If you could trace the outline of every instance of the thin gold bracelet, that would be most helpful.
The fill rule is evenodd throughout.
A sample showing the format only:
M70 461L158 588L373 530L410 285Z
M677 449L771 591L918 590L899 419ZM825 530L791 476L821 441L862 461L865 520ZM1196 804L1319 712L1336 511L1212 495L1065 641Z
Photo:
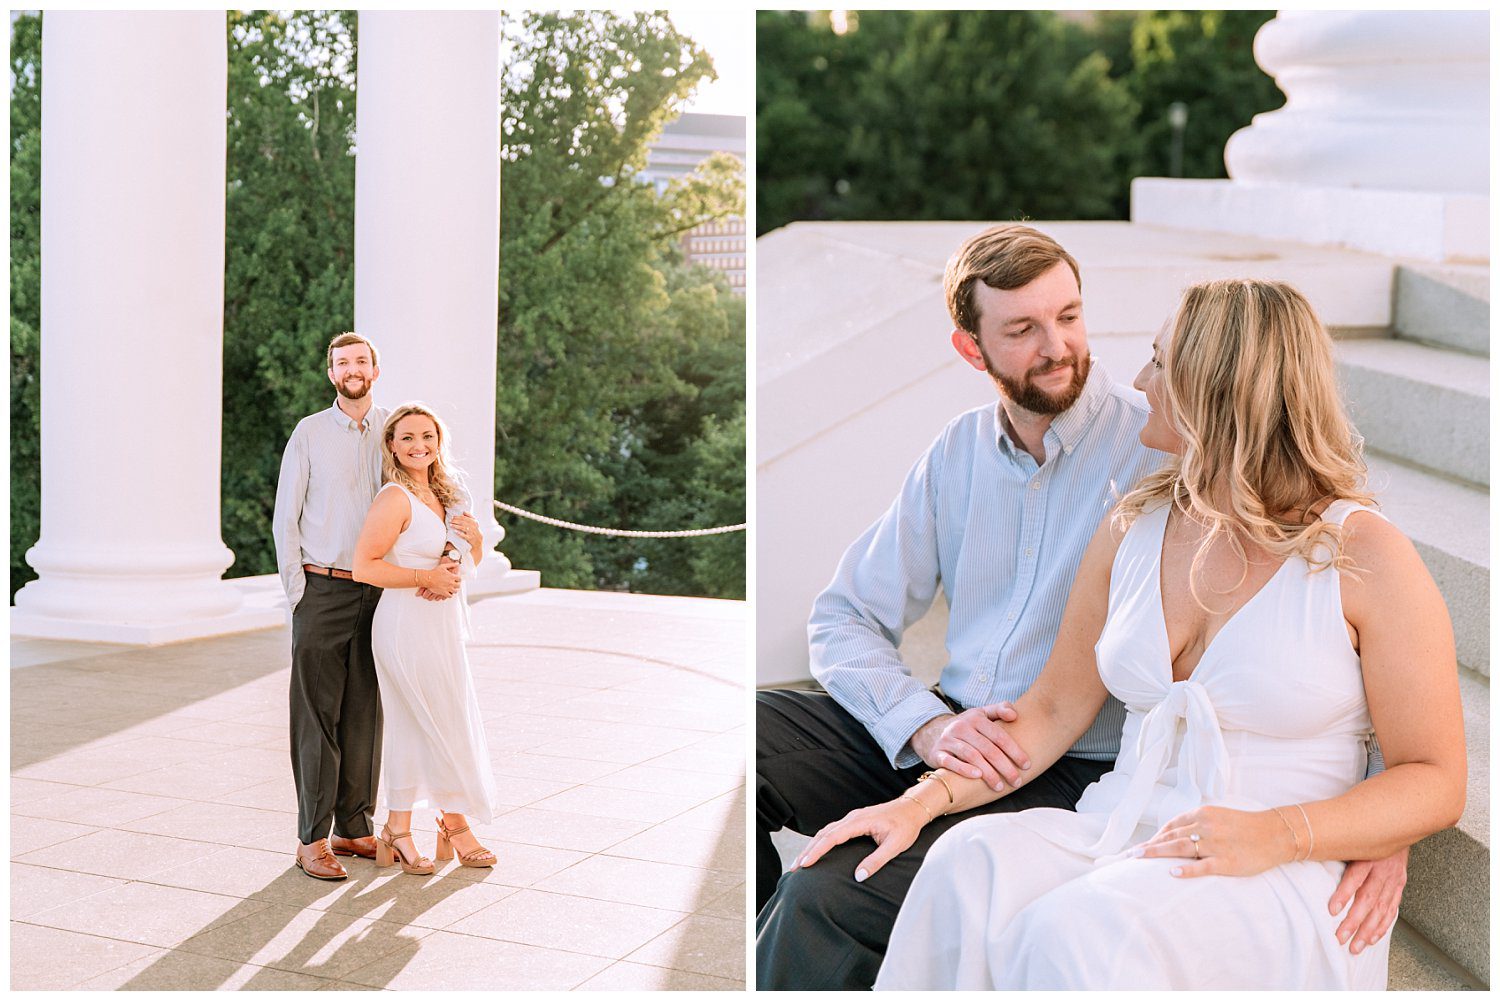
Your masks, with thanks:
M1292 861L1297 861L1301 851L1300 840L1297 835L1296 831L1281 811L1282 807L1272 807L1273 810L1290 832L1294 841L1294 853Z
M1311 860L1314 848L1314 833L1305 810L1300 803L1293 803L1302 815L1305 824L1309 835L1309 845L1306 856L1302 860Z
M944 788L948 797L948 807L944 809L944 814L955 805L956 801L951 788L943 777L939 774L939 770L929 770L920 776L918 782L919 784L929 779L933 779L939 782Z
M914 795L910 795L903 793L900 798L910 800L923 809L929 818L929 823L935 819L932 811L928 808L918 799Z

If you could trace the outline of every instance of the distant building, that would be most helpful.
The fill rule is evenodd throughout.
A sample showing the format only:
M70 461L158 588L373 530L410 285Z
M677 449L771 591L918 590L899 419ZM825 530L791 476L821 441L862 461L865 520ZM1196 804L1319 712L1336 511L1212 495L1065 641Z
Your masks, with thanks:
M744 161L747 149L745 117L741 116L687 113L665 126L662 135L651 147L643 176L661 193L671 181L690 173L713 152L726 152ZM681 241L688 262L715 268L726 276L733 291L742 297L745 293L746 225L741 217L733 217L699 226L685 233Z

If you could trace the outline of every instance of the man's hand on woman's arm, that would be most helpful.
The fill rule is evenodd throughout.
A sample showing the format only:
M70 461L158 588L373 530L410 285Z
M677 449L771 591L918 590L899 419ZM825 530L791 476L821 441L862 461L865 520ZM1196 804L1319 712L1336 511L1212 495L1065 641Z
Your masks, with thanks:
M934 718L918 729L910 739L911 749L933 768L943 768L972 779L982 779L986 785L997 792L1007 785L1013 788L1020 782L1022 772L1030 767L1029 757L999 723L1013 722L1018 718L1011 702L1000 702Z
M1385 858L1371 861L1363 860L1349 862L1329 904L1329 913L1337 915L1349 904L1352 896L1353 903L1336 931L1337 941L1350 946L1351 952L1356 954L1388 933L1395 923L1407 878L1409 848L1404 848Z
M952 736L978 731L977 713L1025 758L1030 767L1016 770L1016 783L997 787L944 768L893 800L854 811L819 831L792 868L810 866L836 845L864 835L875 840L878 848L859 864L854 877L861 882L914 843L923 826L940 815L960 813L994 801L1034 778L1062 756L1092 723L1108 696L1100 679L1093 653L1107 614L1109 574L1119 540L1111 531L1107 515L1084 554L1050 658L1040 677L1014 707L1006 707L1016 722L1000 724L1001 706L997 705L931 721L913 735L912 750L921 753L917 743L927 744L921 732L935 721L940 735L929 750L939 747L949 728L968 715L972 727L958 727Z

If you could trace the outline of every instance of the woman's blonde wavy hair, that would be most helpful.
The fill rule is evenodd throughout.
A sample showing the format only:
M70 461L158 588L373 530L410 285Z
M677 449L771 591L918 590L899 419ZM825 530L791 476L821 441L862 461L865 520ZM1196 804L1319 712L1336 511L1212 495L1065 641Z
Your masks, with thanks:
M1121 499L1115 514L1115 528L1122 530L1145 510L1164 500L1210 528L1191 564L1190 583L1193 596L1201 562L1216 537L1223 535L1248 566L1242 538L1283 559L1300 555L1315 570L1356 570L1343 548L1343 528L1308 517L1322 501L1349 500L1371 506L1362 441L1345 414L1336 385L1331 338L1303 295L1287 283L1258 280L1217 280L1192 285L1184 294L1163 348L1163 391L1171 425L1183 441L1183 450Z
M463 474L452 466L448 448L448 433L444 422L427 406L418 401L399 406L386 421L383 432L382 484L395 482L414 492L418 489L418 485L395 458L392 449L395 430L400 420L411 415L425 416L432 420L436 429L438 441L435 458L428 471L428 486L445 509L459 501L458 477Z

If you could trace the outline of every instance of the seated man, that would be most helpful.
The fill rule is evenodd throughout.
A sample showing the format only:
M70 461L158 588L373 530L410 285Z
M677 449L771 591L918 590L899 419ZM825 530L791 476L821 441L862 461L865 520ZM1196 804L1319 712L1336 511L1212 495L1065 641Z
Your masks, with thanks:
M955 417L913 467L892 507L847 550L829 587L816 600L809 626L811 670L826 692L766 691L757 695L757 984L760 989L867 989L875 979L896 914L929 847L961 817L940 817L925 827L916 843L867 879L855 867L871 850L865 839L833 848L816 866L783 874L770 834L784 827L808 835L853 810L899 796L928 768L945 767L998 787L1030 763L995 721L1015 718L1007 702L1027 690L1047 661L1082 553L1110 504L1163 459L1138 441L1148 410L1089 357L1077 262L1051 238L1031 227L1003 224L970 238L949 260L944 279L954 347L968 364L992 378L1000 400ZM1119 747L1124 708L1111 698L1088 731L1048 772L1011 795L963 815L1075 805L1084 789L1110 767ZM1336 913L1359 891L1339 934L1344 942L1359 926L1365 939L1393 923L1405 866L1405 851L1382 863L1352 863L1331 904ZM911 677L897 651L904 630L927 611L940 583L950 608L945 644L951 657L932 692Z

